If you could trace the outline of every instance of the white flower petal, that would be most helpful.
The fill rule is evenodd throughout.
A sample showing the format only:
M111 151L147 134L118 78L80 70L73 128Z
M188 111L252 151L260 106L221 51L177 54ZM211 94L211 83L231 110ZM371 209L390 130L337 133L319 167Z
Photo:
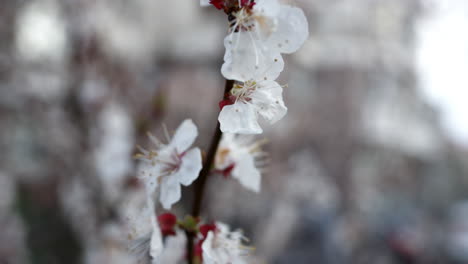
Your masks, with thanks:
M167 210L171 208L173 204L179 201L181 197L181 188L177 178L176 178L171 175L163 178L160 189L160 201L164 208Z
M219 120L220 124L221 131L227 133L252 134L259 134L263 131L259 125L257 119L257 115L254 108L251 104L241 103L243 102L237 102L236 104L224 106L220 113L218 120Z
M275 80L284 68L284 63L283 59L278 51L274 49L269 49L262 41L258 39L254 32L237 32L229 35L225 38L224 43L226 50L221 71L224 77L231 80L246 81L252 79L262 79Z
M217 230L216 232L210 231L202 245L203 254L203 258L204 264L225 264L229 263L236 264L242 264L246 263L245 256L245 251L242 246L241 242L242 234L236 231L232 232L229 231L229 227L219 222L216 223Z
M161 233L158 226L158 228L154 230L151 237L150 248L150 256L154 259L158 259L161 254L162 254L163 250L163 245Z
M200 5L203 6L209 6L210 4L210 0L200 0Z
M271 124L275 123L284 117L287 113L287 109L284 103L282 96L282 88L277 82L273 81L260 82L257 89L252 95L252 102L257 108L258 113L266 120Z
M239 180L240 183L246 188L255 192L260 192L260 187L261 175L259 171L255 165L255 158L251 154L247 153L243 153L243 155L237 155L236 161L237 161L234 167L232 174L233 177Z
M222 222L217 221L215 224L216 225L216 229L218 230L221 235L225 235L229 233L230 227L226 224Z
M155 260L159 259L159 258L163 251L163 246L162 235L160 230L159 225L156 219L156 213L154 209L155 207L152 198L148 198L148 206L151 213L151 224L153 228L150 244L150 256Z
M198 176L200 171L202 168L202 163L201 152L199 148L194 148L190 150L183 156L181 165L179 169L175 174L169 177L176 177L180 183L186 186L190 185Z
M141 207L141 201L139 196L136 200L132 200L126 207L125 220L125 226L128 232L129 243L128 246L129 251L139 259L146 259L150 253L151 249L151 239L154 228L151 222L151 219L154 215L154 210L151 210L147 202L144 207Z
M276 17L280 11L280 4L278 0L256 0L256 4L254 6L254 12L256 15L263 16L272 17Z
M160 264L167 264L180 263L184 260L186 249L186 235L182 230L177 230L175 236L170 236L165 239L165 243L166 245L164 251L162 252Z
M205 240L202 245L203 256L203 260L205 264L216 264L216 259L219 258L214 250L213 243L214 237L214 233L213 231L209 231Z
M281 9L279 13L277 27L276 31L272 33L268 41L272 46L272 48L277 50L281 53L292 53L298 50L303 44L309 35L308 24L306 17L304 13L300 8L294 7L287 5L281 5Z
M193 143L198 135L198 131L196 126L191 119L187 119L182 122L182 123L178 128L172 139L170 143L170 146L176 148L178 153L181 153L187 150Z
M158 163L154 164L154 165L149 161L144 161L139 164L138 169L138 174L137 172L138 177L144 184L146 188L146 191L150 194L154 193L154 192L158 185L158 179L159 177L162 173L162 165Z
M227 148L228 147L232 145L235 144L236 135L232 133L223 133L222 138L221 144L225 144Z
M145 236L151 233L154 227L151 224L151 214L152 212L149 208L147 203L144 202L148 200L141 200L144 198L139 195L129 196L130 200L125 202L123 208L125 217L124 220L125 226L128 232L128 238L131 240L136 240ZM147 195L146 199L150 198Z

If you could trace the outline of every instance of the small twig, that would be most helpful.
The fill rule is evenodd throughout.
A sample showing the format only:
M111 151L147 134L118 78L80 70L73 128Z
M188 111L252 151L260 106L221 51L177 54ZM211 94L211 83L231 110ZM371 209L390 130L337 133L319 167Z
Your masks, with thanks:
M210 173L217 149L221 139L222 135L220 128L220 124L217 120L217 125L208 151L204 162L203 167L195 184L195 190L192 211L192 216L196 218L199 217L203 200L204 191L207 179ZM187 232L187 249L188 263L191 264L193 263L193 242L195 237L193 233ZM223 100L228 99L228 95L230 91L233 86L234 82L233 80L226 80L225 88L223 96Z

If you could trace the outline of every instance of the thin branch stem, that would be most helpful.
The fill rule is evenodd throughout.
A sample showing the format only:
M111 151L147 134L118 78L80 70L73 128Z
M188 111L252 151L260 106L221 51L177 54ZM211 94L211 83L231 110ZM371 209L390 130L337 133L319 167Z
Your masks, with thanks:
M195 184L195 196L193 201L192 212L192 216L196 218L199 217L201 210L201 206L203 201L204 193L205 188L207 179L210 173L217 149L221 139L222 135L220 128L220 124L217 120L217 123L215 131L211 141L210 146L203 164L203 167ZM195 236L192 232L187 232L187 249L188 263L191 264L193 263L194 252L193 244ZM224 93L223 96L223 100L228 99L228 95L233 86L234 82L233 80L226 80Z
M192 213L192 217L198 217L200 214L202 201L203 199L205 185L213 163L218 146L222 136L222 133L220 129L220 124L217 120L216 128L212 140L204 162L202 170L200 172L198 179L195 184L195 197L193 202ZM233 86L234 82L233 80L226 80L225 88L223 96L223 100L228 99L228 95L230 91Z

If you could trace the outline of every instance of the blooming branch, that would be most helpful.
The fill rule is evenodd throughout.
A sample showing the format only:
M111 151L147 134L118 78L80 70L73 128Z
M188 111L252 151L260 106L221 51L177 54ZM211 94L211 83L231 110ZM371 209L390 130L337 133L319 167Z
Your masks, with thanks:
M262 142L254 141L253 137L234 134L259 134L264 132L259 123L260 118L273 125L287 114L287 110L282 95L283 87L275 81L284 69L284 62L281 54L296 52L309 35L307 21L301 9L282 4L277 0L200 0L201 5L212 5L228 15L228 34L224 40L226 51L221 71L226 80L223 97L219 104L220 110L216 127L208 150L202 164L201 153L198 148L190 148L198 134L195 124L190 120L186 120L180 125L172 139L166 132L167 144L163 144L160 140L150 134L154 149L146 149L139 147L140 153L135 156L140 160L139 177L145 184L151 231L141 236L135 248L141 253L149 252L154 263L161 263L169 251L169 242L162 242L169 237L180 237L181 232L186 234L186 254L188 263L225 264L246 264L247 247L242 246L243 236L240 231L230 231L228 226L219 222L215 224L200 224L200 216L206 183L210 173L220 173L227 177L231 176L236 179L246 188L252 191L259 192L261 188L261 170L264 165L266 155L261 149ZM195 182L192 214L179 222L174 214L166 213L156 217L153 194L159 190L159 200L166 210L181 199L181 185L187 186ZM174 248L180 248L180 239L170 240ZM171 255L181 256L180 252Z

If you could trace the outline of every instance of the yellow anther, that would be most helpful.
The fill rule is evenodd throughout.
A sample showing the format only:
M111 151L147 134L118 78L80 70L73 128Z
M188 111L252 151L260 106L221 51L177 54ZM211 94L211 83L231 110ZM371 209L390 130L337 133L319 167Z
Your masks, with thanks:
M268 143L268 139L264 138L255 142L250 146L249 151L250 153L259 152L261 151L261 147L267 143Z

